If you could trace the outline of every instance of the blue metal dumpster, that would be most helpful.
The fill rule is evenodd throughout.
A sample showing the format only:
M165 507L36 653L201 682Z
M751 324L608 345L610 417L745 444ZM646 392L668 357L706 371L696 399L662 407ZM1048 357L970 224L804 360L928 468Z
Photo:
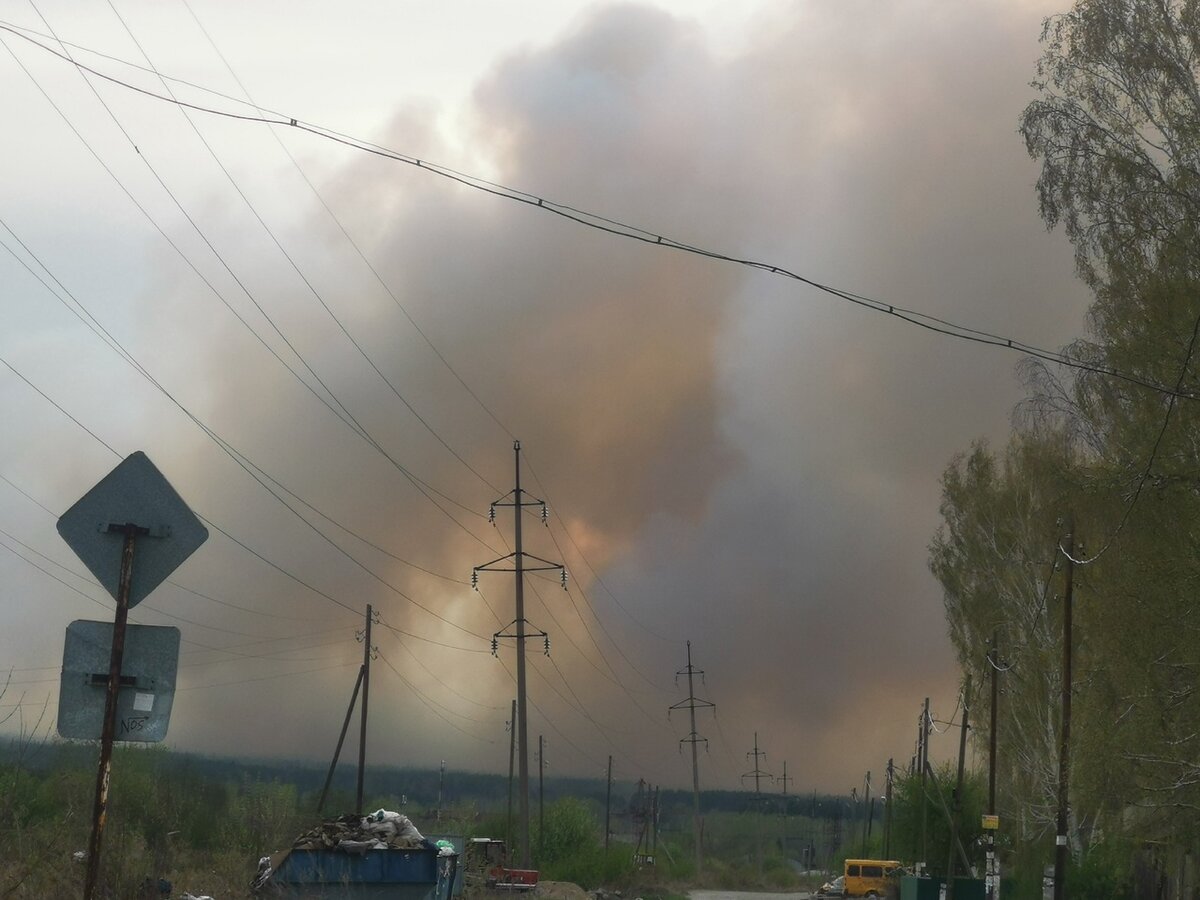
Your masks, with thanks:
M326 849L294 849L272 860L273 870L262 892L268 896L312 898L318 900L450 900L457 869L458 854L441 856L437 848L387 848L355 853Z

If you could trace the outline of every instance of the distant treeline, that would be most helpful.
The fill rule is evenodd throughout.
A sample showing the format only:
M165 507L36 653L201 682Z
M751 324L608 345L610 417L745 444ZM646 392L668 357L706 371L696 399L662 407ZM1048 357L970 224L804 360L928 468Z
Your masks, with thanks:
M471 803L483 814L503 810L508 798L508 775L454 770L448 767L443 775L438 769L368 765L366 779L371 797L385 797L398 806L404 799L410 815L437 808L440 782L443 808ZM293 786L300 795L320 794L329 766L308 761L203 755L174 749L158 763L171 771L210 783L273 782ZM810 793L806 795L756 794L748 791L701 790L701 812L771 812L836 822L851 815L849 798ZM23 767L35 773L53 768L86 769L96 763L96 745L55 740L34 748L0 737L0 763L13 763L23 751ZM604 808L607 788L604 778L544 777L545 803L566 797L579 798ZM672 817L690 817L693 801L691 790L659 788L660 814ZM639 805L639 786L627 781L613 781L612 808L615 815L623 814ZM342 762L336 770L331 787L331 798L353 796L358 772L354 764ZM127 752L155 752L151 749L129 747ZM536 797L537 785L534 777L531 790Z

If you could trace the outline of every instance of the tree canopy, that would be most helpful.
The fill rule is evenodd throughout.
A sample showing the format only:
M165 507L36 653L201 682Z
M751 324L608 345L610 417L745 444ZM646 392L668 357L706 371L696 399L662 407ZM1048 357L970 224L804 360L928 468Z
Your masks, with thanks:
M1077 858L1119 836L1186 844L1198 838L1190 811L1200 807L1200 612L1193 598L1200 576L1200 403L1195 362L1200 324L1200 105L1200 0L1078 0L1070 11L1046 20L1033 100L1021 115L1020 128L1029 152L1041 165L1036 192L1046 226L1064 228L1073 245L1079 274L1094 292L1085 335L1067 349L1099 370L1067 376L1033 360L1023 366L1029 392L1006 447L976 445L953 460L943 476L942 525L931 544L930 566L943 587L949 632L963 667L987 685L989 639L997 634L1003 694L999 706L1000 807L1014 840L1052 847L1059 718L1063 544L1072 522L1077 549L1070 844ZM1157 391L1105 373L1114 370L1162 387ZM971 717L986 724L986 694L978 700Z

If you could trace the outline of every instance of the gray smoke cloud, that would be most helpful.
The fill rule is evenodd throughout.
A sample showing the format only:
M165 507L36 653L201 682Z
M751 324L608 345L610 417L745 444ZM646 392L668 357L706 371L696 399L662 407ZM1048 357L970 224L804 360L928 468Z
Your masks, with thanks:
M483 575L481 596L464 584L472 567L511 549L511 511L492 529L481 514L512 485L512 437L527 450L526 489L552 503L552 531L527 518L528 551L569 566L574 593L532 578L527 616L553 640L549 659L531 644L532 733L548 734L555 773L598 774L608 752L624 775L683 785L691 776L675 747L687 720L664 714L686 691L672 681L689 639L718 716L697 722L711 743L701 782L736 787L756 730L773 772L786 760L798 787L840 791L893 758L906 763L922 698L953 708L957 676L924 550L937 524L938 477L951 456L980 435L1001 440L1019 391L1014 356L934 336L773 275L607 235L383 159L351 155L320 179L323 192L407 311L503 428L466 392L373 279L291 171L263 172L258 201L285 220L278 236L374 363L437 436L375 374L222 185L208 196L203 218L287 339L394 459L438 492L431 501L291 377L194 279L157 256L134 333L165 381L237 448L322 512L432 575L367 546L289 498L298 511L395 588L384 586L269 497L165 402L140 391L140 431L186 498L305 584L263 565L217 533L178 581L255 611L216 609L175 588L154 599L159 608L233 633L180 626L192 641L171 739L183 747L327 758L360 658L355 616L314 595L309 585L357 609L371 601L387 624L427 640L376 628L383 659L373 670L373 730L382 761L499 770L506 764L512 649L492 660L487 640L513 619L511 586L501 575ZM1086 303L1063 240L1042 230L1015 120L1028 95L1042 4L928 2L887 6L864 2L770 8L734 52L717 53L695 22L635 4L597 6L553 43L509 54L475 88L463 140L449 137L436 102L399 109L375 141L545 196L702 247L773 262L830 284L1053 348L1073 336ZM297 357L223 273L213 272L234 306L293 367ZM279 678L279 659L239 658L205 649L237 645L252 658L277 651L250 638L294 634L293 678ZM65 494L86 489L113 461L52 478Z

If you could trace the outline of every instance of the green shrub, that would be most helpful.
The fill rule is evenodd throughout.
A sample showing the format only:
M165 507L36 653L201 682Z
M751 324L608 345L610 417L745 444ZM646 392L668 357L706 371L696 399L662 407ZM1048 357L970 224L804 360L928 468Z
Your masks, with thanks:
M1134 897L1131 867L1133 849L1123 842L1114 841L1110 843L1097 844L1090 848L1079 861L1068 867L1067 886L1071 896L1088 897L1103 897L1112 900L1123 900Z

